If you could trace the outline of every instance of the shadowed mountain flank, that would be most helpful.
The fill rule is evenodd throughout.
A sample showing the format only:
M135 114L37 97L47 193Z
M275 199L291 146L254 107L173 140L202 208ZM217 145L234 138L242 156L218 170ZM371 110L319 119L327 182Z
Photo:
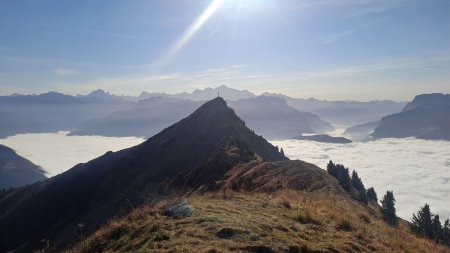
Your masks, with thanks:
M140 145L117 152L110 152L85 164L80 164L62 174L43 182L17 190L0 199L0 252L15 249L26 251L37 247L42 239L50 239L55 247L61 247L69 243L78 231L78 224L85 224L86 232L92 232L110 218L127 212L133 207L151 201L158 193L183 189L189 191L199 188L214 189L218 186L215 181L222 179L227 172L237 165L251 162L276 161L288 160L278 150L264 139L249 130L222 98L217 98L206 103L188 117L169 127Z
M44 174L45 172L38 166L34 164L30 161L16 154L15 151L8 147L0 145L0 189L5 188L13 187L17 187L43 180L48 178Z

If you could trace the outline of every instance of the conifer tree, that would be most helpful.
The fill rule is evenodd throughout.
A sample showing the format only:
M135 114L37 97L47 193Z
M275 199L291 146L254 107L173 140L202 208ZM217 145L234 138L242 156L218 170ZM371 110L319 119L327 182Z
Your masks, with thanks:
M442 234L443 232L443 244L444 244L450 247L450 220L448 219L447 219L444 224Z
M361 201L363 203L367 205L368 204L368 200L367 196L366 191L364 188L363 190L359 191L358 197L359 201Z
M428 204L425 204L417 213L417 215L413 213L413 217L411 221L412 222L411 227L412 231L416 234L423 237L428 238L433 238L433 227L432 214L430 208Z
M351 180L349 174L348 168L345 168L343 165L339 164L335 164L330 160L327 166L327 169L328 173L337 179L345 191L346 190L347 192L351 192Z
M393 226L397 226L398 224L398 219L396 215L395 203L395 199L392 191L387 191L383 198L382 197L381 204L382 204L381 213L385 222L390 225Z
M434 239L437 243L440 243L442 240L443 242L443 229L442 224L441 224L439 215L435 214L433 219L432 222L433 235Z
M336 178L337 178L336 167L334 163L330 160L328 164L327 165L327 170L329 174Z
M354 188L359 192L358 195L358 199L362 202L366 204L368 203L368 199L366 194L366 190L364 185L361 179L355 170L353 170L351 179L351 183Z
M364 189L365 190L364 186L356 171L354 170L353 169L351 180L352 185L356 190L361 191Z
M351 192L351 180L349 174L348 168L343 168L345 167L341 165L343 169L340 170L340 181L342 186L347 192Z
M372 187L368 189L367 192L367 197L369 201L378 201L377 195L373 187Z
M448 219L442 224L439 216L432 213L428 204L426 204L420 208L417 214L413 214L413 217L411 221L411 228L412 232L419 236L429 239L435 240L438 243L440 243L450 247L450 220Z

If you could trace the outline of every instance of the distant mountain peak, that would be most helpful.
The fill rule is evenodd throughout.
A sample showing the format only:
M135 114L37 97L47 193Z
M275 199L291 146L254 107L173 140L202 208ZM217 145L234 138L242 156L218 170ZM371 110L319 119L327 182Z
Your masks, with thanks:
M408 111L418 107L435 106L450 105L450 94L436 93L433 93L429 94L422 94L415 96L413 100L404 107L403 111Z
M64 94L59 92L53 91L49 91L49 92L41 94L42 95L48 94L49 95L64 95Z
M245 123L237 116L233 109L230 108L222 97L217 97L205 103L201 106L193 113L187 118L196 121L199 126L207 123L222 128L228 125L235 125L233 124L241 125L245 127Z
M435 93L431 94L424 94L418 95L409 103L405 106L401 112L393 114L383 117L380 123L375 129L371 137L378 138L396 138L415 137L421 139L444 140L450 140L450 94Z
M225 100L221 97L217 97L205 103L200 107L197 110L194 114L198 112L208 112L209 114L220 113L231 110L228 106Z
M234 138L233 134L242 131L246 129L245 124L227 104L225 100L221 97L217 97L205 103L196 110L190 115L184 119L168 128L167 131L162 131L159 135L163 135L167 137L184 135L188 135L192 134L196 136L202 135L206 138L221 136L225 138Z
M110 94L106 92L102 89L97 89L95 90L88 94L90 95L87 96L102 95L108 95Z
M183 99L187 99L197 101L202 101L209 100L215 97L220 93L220 96L228 100L236 100L254 97L257 95L247 90L240 90L229 87L225 85L221 85L214 88L208 87L204 89L196 89L190 93L184 92L176 94L158 93L154 93L142 92L139 98L144 99L151 97L161 96L164 97L169 97Z
M102 89L98 89L93 91L87 95L88 97L101 98L107 98L113 96L108 92L106 92Z

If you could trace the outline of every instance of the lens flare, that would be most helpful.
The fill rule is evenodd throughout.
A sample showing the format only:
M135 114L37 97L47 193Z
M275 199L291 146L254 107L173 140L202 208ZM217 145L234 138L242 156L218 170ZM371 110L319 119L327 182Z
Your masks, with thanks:
M192 38L195 34L212 15L218 10L225 0L214 0L205 10L188 28L174 45L169 52L164 58L162 62L162 66L163 65L167 64Z

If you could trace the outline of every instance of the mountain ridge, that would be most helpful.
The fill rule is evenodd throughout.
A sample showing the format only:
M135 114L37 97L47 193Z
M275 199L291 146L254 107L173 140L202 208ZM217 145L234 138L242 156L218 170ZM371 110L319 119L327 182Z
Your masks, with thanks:
M227 107L225 101L220 97L206 103L188 117L169 127L140 145L116 152L110 152L85 164L80 164L66 172L40 183L15 191L0 200L0 252L20 247L19 251L27 251L39 244L41 238L51 238L54 244L60 247L67 244L67 236L76 233L78 223L91 224L85 228L92 232L111 217L129 210L130 206L140 205L163 189L195 189L201 186L211 189L216 189L215 180L222 178L228 170L240 163L252 161L269 161L288 160L279 151L264 139L245 127L245 123L237 117L233 110ZM42 206L38 211L30 212L37 206ZM47 227L46 231L41 229Z
M0 144L0 189L4 189L12 187L19 187L25 185L30 184L47 179L45 175L45 171L38 166L34 164L30 161L17 154L14 150L6 146Z
M147 99L141 100L132 108L125 110L112 113L103 118L89 120L83 123L70 133L73 135L95 135L118 136L143 136L150 137L161 130L165 126L175 123L179 118L187 116L191 112L200 106L202 102L170 97L152 97ZM274 97L258 96L250 98L228 101L229 105L234 109L238 116L246 122L247 126L269 139L282 139L291 138L303 133L312 133L316 132L321 133L335 129L329 123L325 122L317 116L311 113L303 111L299 111L289 105L282 99Z
M22 133L24 131L18 131L14 129L25 129L29 133L36 133L66 131L88 135L123 136L130 136L131 131L136 133L131 136L144 136L149 137L161 130L164 126L175 123L177 119L184 117L203 102L216 97L218 93L223 97L231 102L255 99L257 101L259 96L247 90L239 90L222 85L218 87L196 90L190 93L185 92L176 94L158 93L149 93L143 92L140 97L116 95L101 89L94 90L88 94L72 96L56 92L28 95L15 94L8 96L0 96L0 103L4 112L11 113L1 118L5 122L15 123L5 132L4 137ZM301 99L273 93L263 93L262 96L277 97L286 101L285 106L294 108L304 114L305 124L310 124L313 131L321 134L325 128L332 129L326 124L331 123L339 127L350 126L376 120L389 114L400 112L405 104L389 101L356 102L352 101L330 101L314 99ZM170 99L192 100L184 103L188 108L182 108L165 117L155 112L151 115L136 115L135 109L144 109L140 104L147 97L151 100L159 97ZM17 121L17 116L42 121L47 127L43 127L38 124L26 124L22 121ZM278 139L289 138L302 134L298 131L294 134L290 131L269 137ZM139 124L150 124L155 123L152 131L141 130ZM120 112L126 113L128 122L122 123L117 117ZM259 126L251 126L268 137L269 132L262 132L264 125ZM303 122L297 122L297 128L302 131L307 130ZM316 120L305 114L311 113L321 118ZM289 121L294 115L288 115L285 121ZM139 118L146 118L145 122L139 122ZM272 127L273 130L282 129L279 127ZM131 118L134 113L138 118ZM306 121L313 121L312 125Z
M383 138L396 138L415 137L420 139L441 140L450 140L450 94L434 93L432 94L424 94L416 96L411 102L407 104L401 112L383 117L380 123L375 129L372 135L372 137L376 139Z

